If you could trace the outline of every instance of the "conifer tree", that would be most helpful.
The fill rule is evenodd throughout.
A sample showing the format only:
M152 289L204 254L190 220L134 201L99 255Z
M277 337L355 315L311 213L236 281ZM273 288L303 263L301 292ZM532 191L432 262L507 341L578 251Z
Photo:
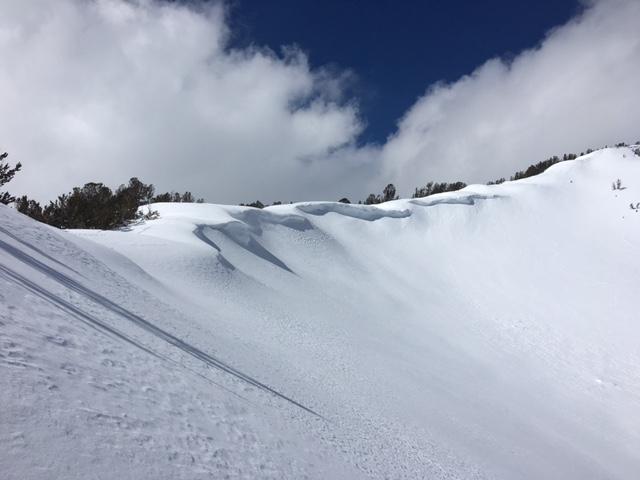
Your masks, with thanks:
M5 153L0 154L0 188L12 180L16 173L20 171L22 167L21 163L17 163L15 167L11 168L11 166L4 160L8 157L8 153L4 152ZM5 192L0 191L0 203L6 205L14 202L16 198L8 192L4 191Z
M397 199L395 186L392 184L388 184L383 190L383 194L382 201L385 202Z

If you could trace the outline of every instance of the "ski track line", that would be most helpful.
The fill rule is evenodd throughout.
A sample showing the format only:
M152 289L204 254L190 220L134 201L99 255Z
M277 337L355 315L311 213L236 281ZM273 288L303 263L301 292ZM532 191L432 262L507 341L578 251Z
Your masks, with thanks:
M107 298L91 290L64 274L52 268L4 241L0 240L0 248L21 262L45 275L66 288L86 297L94 303L124 318L140 328L188 354L206 364L223 371L245 382L271 394L319 418L326 420L323 416L293 399L252 377L238 370L215 357L182 340L139 316L116 304ZM117 337L159 358L162 358L156 353L101 321L90 317L69 303L48 292L22 277L27 283L20 281L23 285L30 285L39 293L55 303L64 306L91 323L95 328L99 327ZM6 267L1 268L5 274L15 278L16 274Z

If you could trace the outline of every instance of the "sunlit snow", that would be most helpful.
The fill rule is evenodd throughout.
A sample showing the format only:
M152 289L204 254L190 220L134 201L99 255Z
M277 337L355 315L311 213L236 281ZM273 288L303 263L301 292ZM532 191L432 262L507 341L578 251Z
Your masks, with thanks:
M161 216L120 231L58 231L0 205L0 469L2 478L342 478L634 479L640 469L640 214L629 207L640 200L640 158L628 148L616 147L558 164L539 176L495 186L472 185L458 192L369 206L314 202L257 209L203 204L154 204ZM624 189L613 190L610 183L620 178Z

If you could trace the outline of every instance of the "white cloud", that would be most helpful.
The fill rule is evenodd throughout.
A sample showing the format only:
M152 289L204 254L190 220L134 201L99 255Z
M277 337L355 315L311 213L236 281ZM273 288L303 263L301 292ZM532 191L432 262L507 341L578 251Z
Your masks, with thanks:
M163 188L189 189L214 201L298 199L347 188L349 180L342 174L354 168L346 156L330 157L331 152L351 144L362 128L354 105L339 100L341 77L311 70L304 55L291 47L280 57L265 49L228 50L224 11L219 5L199 10L154 1L88 0L5 0L0 6L0 96L2 147L10 152L12 160L24 162L24 170L11 186L14 191L26 190L43 199L94 179L116 186L134 174Z
M538 47L521 53L510 62L492 58L471 74L451 84L435 85L409 110L399 124L397 133L389 139L382 151L383 175L395 181L407 192L416 184L416 178L481 182L501 177L555 154L583 151L590 146L597 147L620 141L635 141L640 135L640 31L637 24L640 13L640 1L605 0L595 2L582 14L565 25L550 32Z
M359 147L355 143L363 126L355 102L342 98L349 74L310 69L304 54L290 46L280 56L260 47L230 51L224 10L220 5L197 9L149 0L3 0L0 4L0 149L9 150L11 160L24 162L24 169L12 184L12 191L46 199L93 179L116 185L135 175L164 189L188 189L215 202L333 199L346 195L357 199L393 180L403 194L429 179L483 181L502 176L552 155L640 137L640 28L640 2L629 0L602 0L594 2L579 17L550 33L537 48L523 52L508 63L496 58L454 83L431 86L399 123L397 132L384 145Z

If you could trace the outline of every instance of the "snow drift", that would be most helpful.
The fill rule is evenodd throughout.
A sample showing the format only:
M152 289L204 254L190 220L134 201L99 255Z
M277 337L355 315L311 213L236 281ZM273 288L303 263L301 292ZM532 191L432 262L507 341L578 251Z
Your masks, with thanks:
M121 231L59 231L37 223L6 207L0 208L0 464L5 478L222 478L602 478L634 479L640 469L640 325L638 321L638 290L640 282L640 215L628 205L640 201L640 159L629 148L606 149L553 167L538 177L492 186L471 186L456 192L371 206L313 202L257 209L201 204L154 204L161 217ZM612 190L611 183L619 177L624 189Z

